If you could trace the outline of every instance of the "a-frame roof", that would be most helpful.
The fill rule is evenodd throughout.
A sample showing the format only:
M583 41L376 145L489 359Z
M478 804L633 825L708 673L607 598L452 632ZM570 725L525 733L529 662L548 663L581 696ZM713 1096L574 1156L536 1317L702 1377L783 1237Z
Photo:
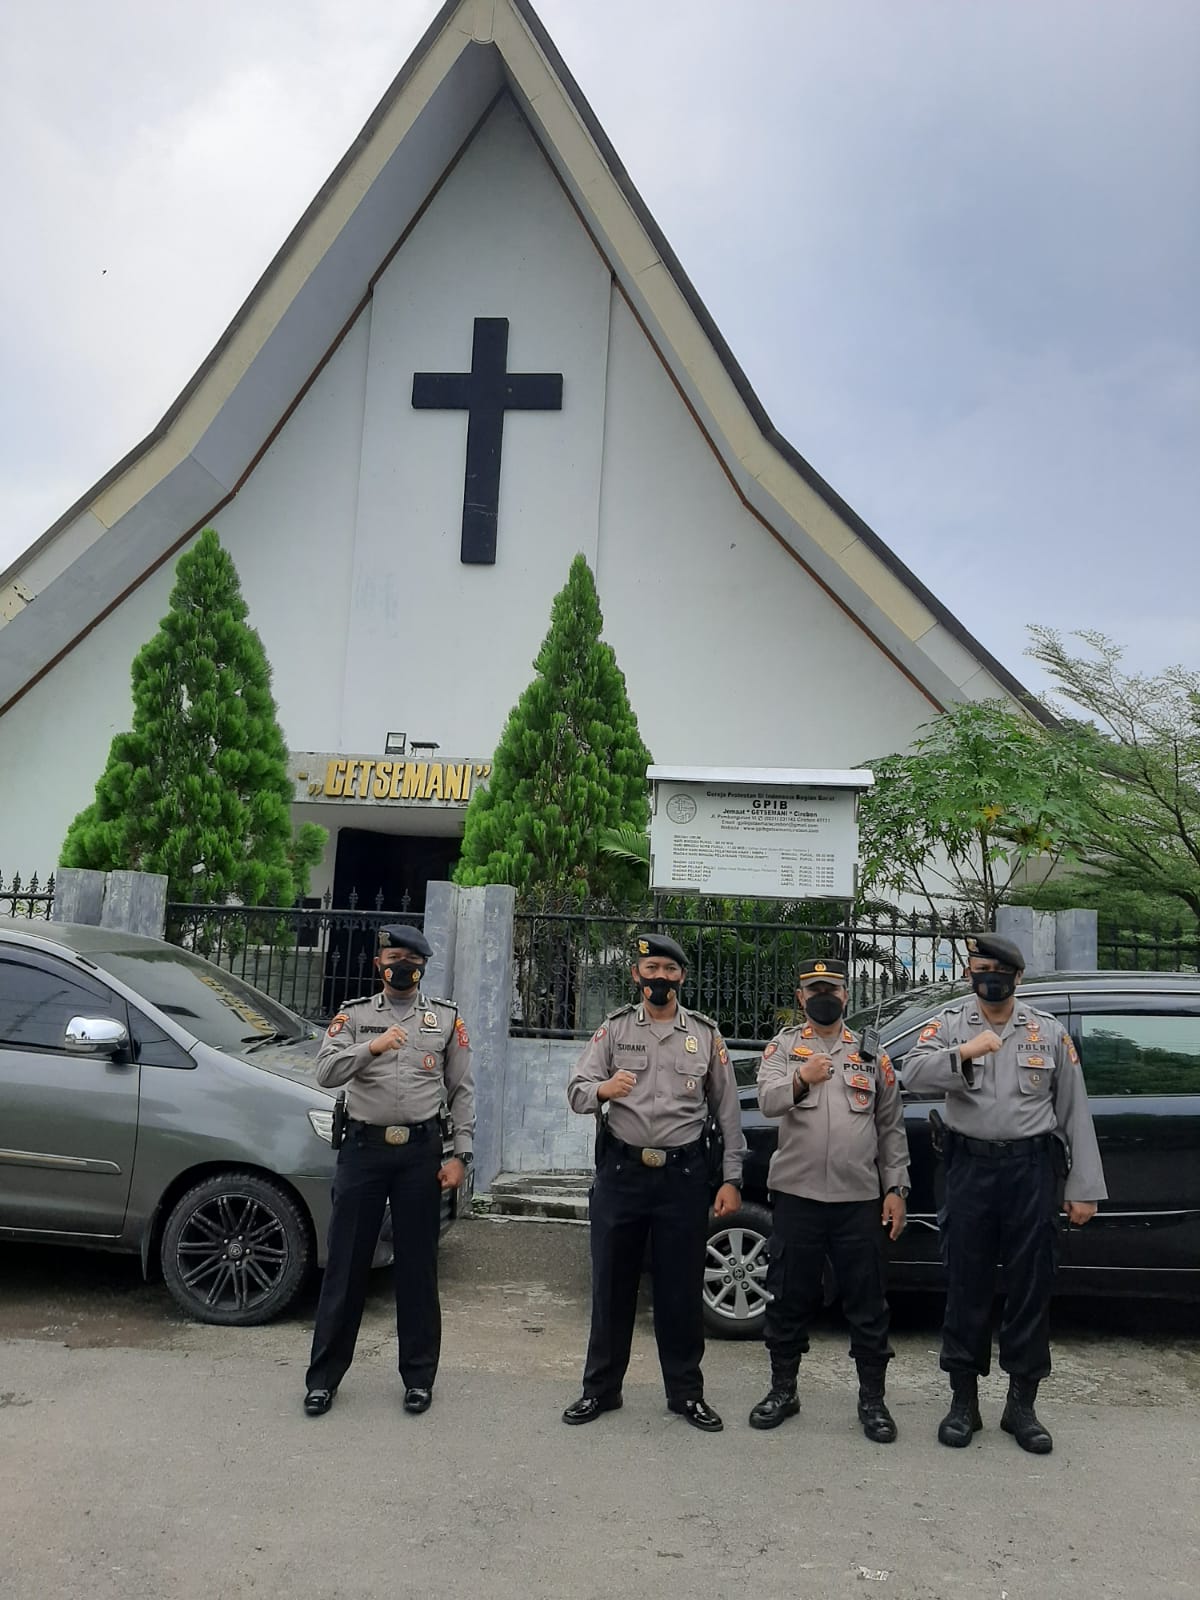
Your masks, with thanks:
M350 149L297 224L213 350L155 429L42 535L0 578L0 716L235 495L369 299L373 286L500 95L511 95L741 501L939 708L959 699L1007 696L1043 716L1034 698L971 634L777 431L631 180L528 0L447 0Z

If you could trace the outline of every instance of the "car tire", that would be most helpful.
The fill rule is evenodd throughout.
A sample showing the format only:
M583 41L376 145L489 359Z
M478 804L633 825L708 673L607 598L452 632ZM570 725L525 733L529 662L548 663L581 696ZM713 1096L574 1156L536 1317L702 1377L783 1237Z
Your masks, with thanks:
M253 1326L281 1315L296 1299L312 1265L313 1249L308 1220L297 1203L282 1187L254 1173L231 1171L203 1180L181 1196L171 1210L162 1236L161 1263L166 1286L181 1309L194 1320L225 1326Z
M710 1213L704 1277L703 1312L706 1333L725 1338L762 1338L767 1304L766 1278L767 1245L772 1229L771 1211L761 1204L745 1202L735 1214L718 1219Z

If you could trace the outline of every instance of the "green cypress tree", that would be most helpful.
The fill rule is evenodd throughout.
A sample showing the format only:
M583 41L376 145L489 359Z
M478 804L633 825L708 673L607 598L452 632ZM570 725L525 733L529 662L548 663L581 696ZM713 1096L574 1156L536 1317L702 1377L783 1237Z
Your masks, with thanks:
M645 868L603 852L604 831L630 824L644 830L650 817L645 773L649 760L613 649L600 638L603 620L593 575L583 554L573 560L567 583L554 600L549 629L534 663L536 675L511 711L494 758L490 786L474 792L467 812L462 852L454 880L463 886L502 883L583 898L645 896Z
M169 899L289 906L306 891L309 871L322 853L327 832L310 823L293 830L289 809L294 788L287 771L287 750L277 719L269 666L259 634L251 626L234 564L210 528L179 561L169 608L157 634L137 653L132 666L133 729L114 738L93 801L71 824L61 854L61 865L105 870L132 869L167 874Z

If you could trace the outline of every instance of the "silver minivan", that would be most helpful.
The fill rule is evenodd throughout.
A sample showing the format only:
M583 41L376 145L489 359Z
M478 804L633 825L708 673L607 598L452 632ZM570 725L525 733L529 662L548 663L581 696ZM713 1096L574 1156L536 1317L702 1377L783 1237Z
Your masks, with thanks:
M320 1035L314 1026L241 979L172 944L90 926L33 923L0 917L0 1237L139 1253L147 1276L160 1271L179 1307L197 1320L228 1325L260 1324L284 1312L324 1257L335 1154L330 1144L334 1098L315 1083L314 1066ZM389 1218L376 1253L376 1266L391 1260ZM459 1197L451 1190L444 1204L443 1223L456 1213Z

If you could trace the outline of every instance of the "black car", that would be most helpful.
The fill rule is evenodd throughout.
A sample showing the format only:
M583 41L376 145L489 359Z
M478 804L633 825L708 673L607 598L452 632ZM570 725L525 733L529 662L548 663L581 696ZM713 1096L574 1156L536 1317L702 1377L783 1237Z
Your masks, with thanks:
M1110 1196L1086 1227L1063 1232L1059 1292L1200 1298L1200 976L1133 972L1048 974L1025 982L1019 992L1030 1004L1061 1019L1079 1048ZM726 1336L761 1336L765 1311L766 1242L771 1228L766 1172L777 1142L777 1124L759 1112L755 1084L758 1056L736 1062L747 1146L742 1209L710 1230L705 1280L705 1318L710 1332ZM943 1288L936 1215L942 1192L942 1170L931 1146L928 1111L943 1104L942 1096L905 1092L905 1124L910 1148L911 1178L907 1229L891 1249L889 1281L897 1289ZM903 1058L932 1014L971 991L965 983L945 983L908 991L883 1005L880 1024L884 1045L903 1083ZM849 1025L858 1029L876 1020L874 1010L851 1016Z

